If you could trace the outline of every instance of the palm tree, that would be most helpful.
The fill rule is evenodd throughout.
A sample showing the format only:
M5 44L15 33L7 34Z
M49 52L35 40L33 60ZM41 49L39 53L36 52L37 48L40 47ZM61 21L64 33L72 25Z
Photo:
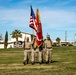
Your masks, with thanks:
M57 36L56 40L58 44L60 44L60 40L62 40L58 37Z
M16 38L16 47L18 47L18 40L19 36L21 39L22 37L21 31L16 29L16 30L13 31L11 35L12 35L12 38Z

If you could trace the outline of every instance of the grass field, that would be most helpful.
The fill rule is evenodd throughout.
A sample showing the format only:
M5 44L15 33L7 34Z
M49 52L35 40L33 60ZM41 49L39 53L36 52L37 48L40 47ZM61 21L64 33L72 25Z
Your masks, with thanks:
M5 49L7 50L3 49L0 49L0 75L76 75L76 47L53 47L53 51L52 58L53 62L49 64L46 64L44 63L40 65L41 64L37 63L33 65L32 66L30 62L28 65L23 65L23 59L24 55L23 54L23 50L21 49Z

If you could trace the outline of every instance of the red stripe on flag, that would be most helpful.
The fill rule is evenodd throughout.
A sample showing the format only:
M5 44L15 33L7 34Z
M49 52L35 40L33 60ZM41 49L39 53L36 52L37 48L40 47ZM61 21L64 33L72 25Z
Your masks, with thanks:
M37 46L40 47L42 44L43 37L42 30L42 25L40 19L39 10L37 8L36 14L37 26L36 39Z

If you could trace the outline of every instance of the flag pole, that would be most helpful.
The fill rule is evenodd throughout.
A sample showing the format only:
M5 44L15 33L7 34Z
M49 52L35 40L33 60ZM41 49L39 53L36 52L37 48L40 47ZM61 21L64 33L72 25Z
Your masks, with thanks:
M32 30L33 40L34 38L34 29L32 29Z

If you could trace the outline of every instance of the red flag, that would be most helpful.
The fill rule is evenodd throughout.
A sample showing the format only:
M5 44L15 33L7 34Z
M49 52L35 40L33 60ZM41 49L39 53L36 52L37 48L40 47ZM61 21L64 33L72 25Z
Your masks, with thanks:
M36 15L37 24L36 27L37 25L36 37L36 42L38 47L40 47L42 44L43 35L42 32L42 26L40 18L39 10L37 8Z

